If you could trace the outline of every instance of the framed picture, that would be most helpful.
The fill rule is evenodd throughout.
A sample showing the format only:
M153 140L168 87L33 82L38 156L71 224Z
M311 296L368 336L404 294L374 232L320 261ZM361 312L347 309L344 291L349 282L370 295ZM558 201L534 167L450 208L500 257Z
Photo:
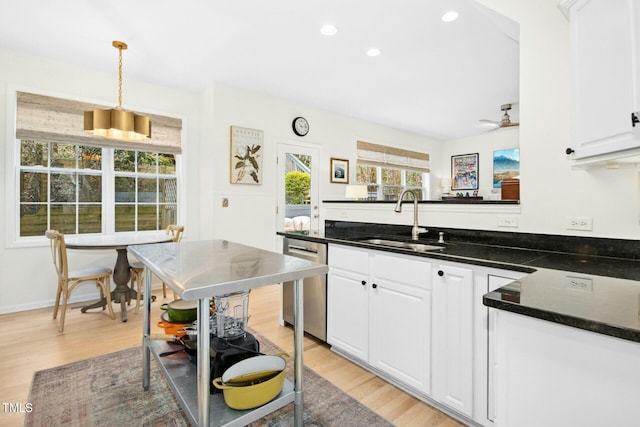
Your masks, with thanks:
M519 178L520 169L519 148L511 148L513 149L497 150L493 152L493 188L501 188L502 184L502 181L506 179Z
M471 154L457 155L451 157L451 174L452 190L478 190L478 163L479 157L478 153Z
M348 178L349 170L349 161L344 159L331 158L330 163L330 170L331 174L330 181L332 183L341 183L348 184L349 180Z
M231 126L230 133L230 183L235 184L262 184L263 146L263 131L235 126Z

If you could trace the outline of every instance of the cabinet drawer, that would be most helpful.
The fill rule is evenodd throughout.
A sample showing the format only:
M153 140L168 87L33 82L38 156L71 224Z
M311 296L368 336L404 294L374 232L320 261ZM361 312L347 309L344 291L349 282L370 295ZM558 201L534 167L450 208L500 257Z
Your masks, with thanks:
M330 244L328 251L328 265L331 267L341 268L340 269L362 273L368 272L369 266L369 256L368 251L358 248Z
M429 289L431 288L431 263L418 257L406 255L392 254L384 252L372 251L371 270L371 275L377 279L383 279L418 287Z

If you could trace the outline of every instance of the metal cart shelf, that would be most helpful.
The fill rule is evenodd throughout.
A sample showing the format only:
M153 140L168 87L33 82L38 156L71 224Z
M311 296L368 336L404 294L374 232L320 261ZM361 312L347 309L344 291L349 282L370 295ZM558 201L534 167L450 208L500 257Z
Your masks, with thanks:
M179 402L192 423L201 426L229 426L244 425L293 402L294 406L294 424L299 427L303 426L303 394L302 383L303 361L303 279L327 273L328 266L223 240L200 241L131 246L130 250L145 266L145 274L143 338L143 389L148 390L150 382L150 355L153 354ZM204 340L198 340L196 367L182 353L161 358L157 356L168 348L168 343L150 340L151 282L152 272L173 289L184 301L198 300L198 332L204 336L209 336L209 306L211 297L287 281L294 281L294 384L286 381L282 391L274 400L256 409L245 411L232 410L226 406L222 396L209 394L210 369L209 360L209 343Z

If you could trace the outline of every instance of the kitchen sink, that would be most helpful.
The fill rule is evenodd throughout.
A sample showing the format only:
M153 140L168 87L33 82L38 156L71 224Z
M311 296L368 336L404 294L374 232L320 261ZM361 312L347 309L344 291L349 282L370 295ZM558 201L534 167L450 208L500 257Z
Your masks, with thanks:
M383 246L399 248L412 250L416 252L425 252L439 250L444 249L444 246L426 244L422 243L411 242L390 240L377 238L368 239L360 240L360 242Z

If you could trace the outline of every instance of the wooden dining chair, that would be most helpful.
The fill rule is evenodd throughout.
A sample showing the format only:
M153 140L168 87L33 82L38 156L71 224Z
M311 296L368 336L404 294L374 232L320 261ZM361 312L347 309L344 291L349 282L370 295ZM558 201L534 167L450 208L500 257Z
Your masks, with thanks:
M53 318L57 318L60 302L62 306L58 330L62 333L64 329L64 324L68 301L73 290L81 284L90 283L94 283L99 289L101 299L106 297L107 304L103 309L108 308L110 317L115 320L115 315L111 303L111 297L110 280L112 273L112 269L108 267L91 267L75 270L68 270L68 263L67 250L63 233L55 230L49 230L44 233L50 241L50 247L54 264L58 278L58 283Z
M143 282L144 265L139 261L135 261L131 263L131 275L130 286L133 290L134 284L137 288L136 306L134 312L134 313L138 313L141 297ZM169 225L166 230L166 234L173 236L173 242L180 242L184 230L184 226L178 225ZM162 286L163 288L163 297L166 298L166 289L167 285L163 282ZM178 297L174 290L173 295L175 301Z

